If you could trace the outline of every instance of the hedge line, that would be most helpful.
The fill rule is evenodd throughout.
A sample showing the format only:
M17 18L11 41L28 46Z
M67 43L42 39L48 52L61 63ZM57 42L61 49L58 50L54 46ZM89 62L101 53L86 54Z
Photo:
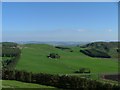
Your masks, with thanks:
M89 56L93 57L106 58L111 58L111 56L104 52L98 51L100 50L92 49L84 49L86 50L81 50L79 51Z
M116 85L114 85L106 83L99 82L97 81L84 78L82 78L74 76L69 76L65 75L59 76L61 75L44 74L42 73L34 74L30 72L23 71L13 70L3 70L2 79L7 80L14 80L21 81L29 83L33 83L52 86L59 88L68 89L74 89L81 88L86 90L89 89L93 88L94 90L94 88L100 90L116 90L120 88L120 86Z
M17 56L10 59L2 60L2 69L6 68L7 69L14 69L14 68L16 65L20 57L20 55Z

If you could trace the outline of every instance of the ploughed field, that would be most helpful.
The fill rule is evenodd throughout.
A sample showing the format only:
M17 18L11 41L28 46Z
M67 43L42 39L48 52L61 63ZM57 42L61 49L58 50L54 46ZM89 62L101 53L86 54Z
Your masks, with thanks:
M116 58L101 58L91 57L81 52L80 51L80 50L84 50L84 48L81 48L77 46L72 47L68 47L68 49L64 49L57 48L53 46L44 44L24 44L26 45L22 45L18 46L21 48L21 55L19 60L15 68L19 70L24 70L29 72L38 73L45 73L56 74L60 74L77 75L75 74L79 75L79 73L75 73L75 71L79 70L81 68L87 68L89 69L91 74L96 75L102 74L105 73L117 73L118 71L118 62ZM59 58L49 58L50 53L55 53L61 57Z

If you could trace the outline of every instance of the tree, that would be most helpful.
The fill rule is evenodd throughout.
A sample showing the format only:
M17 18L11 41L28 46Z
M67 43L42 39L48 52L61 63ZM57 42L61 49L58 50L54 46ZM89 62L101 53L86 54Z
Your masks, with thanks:
M56 59L60 58L61 57L57 54L55 53L51 53L46 57Z
M81 68L77 71L74 72L76 73L90 73L90 69L88 68Z

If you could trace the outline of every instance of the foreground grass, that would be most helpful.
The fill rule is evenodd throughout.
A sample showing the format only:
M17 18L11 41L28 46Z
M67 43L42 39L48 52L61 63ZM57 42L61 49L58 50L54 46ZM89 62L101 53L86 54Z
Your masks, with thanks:
M49 88L56 89L54 87L42 85L37 84L27 83L17 81L9 80L2 80L2 88L47 88L45 89ZM58 90L57 88L56 90Z

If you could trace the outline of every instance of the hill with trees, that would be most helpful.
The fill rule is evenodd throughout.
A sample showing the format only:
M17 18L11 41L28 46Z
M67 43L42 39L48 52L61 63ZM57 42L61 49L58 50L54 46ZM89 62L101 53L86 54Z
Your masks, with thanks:
M85 49L82 50L80 51L87 55L93 57L97 57L110 58L110 57L113 58L118 58L120 54L119 52L120 52L119 46L120 42L92 42L94 43L90 43L82 46L80 47Z
M113 88L118 88L119 86L113 83L106 83L102 76L103 73L117 73L118 69L118 63L112 58L99 58L95 56L91 57L87 55L89 53L93 53L91 54L95 55L94 53L99 56L100 55L105 57L109 54L104 54L107 52L103 51L100 51L100 49L89 47L69 46L70 47L64 46L55 46L44 44L24 44L22 45L14 43L9 42L5 43L3 41L3 48L2 46L3 53L1 54L2 60L3 69L2 73L2 79L7 80L14 80L29 83L33 83L42 85L46 85L55 87L59 88L68 89L74 88L72 89L83 88L102 88L102 89L106 87ZM87 54L79 51L84 50L85 49ZM86 50L87 48L91 51L90 52ZM119 48L117 51L119 52ZM91 85L92 82L92 87Z

